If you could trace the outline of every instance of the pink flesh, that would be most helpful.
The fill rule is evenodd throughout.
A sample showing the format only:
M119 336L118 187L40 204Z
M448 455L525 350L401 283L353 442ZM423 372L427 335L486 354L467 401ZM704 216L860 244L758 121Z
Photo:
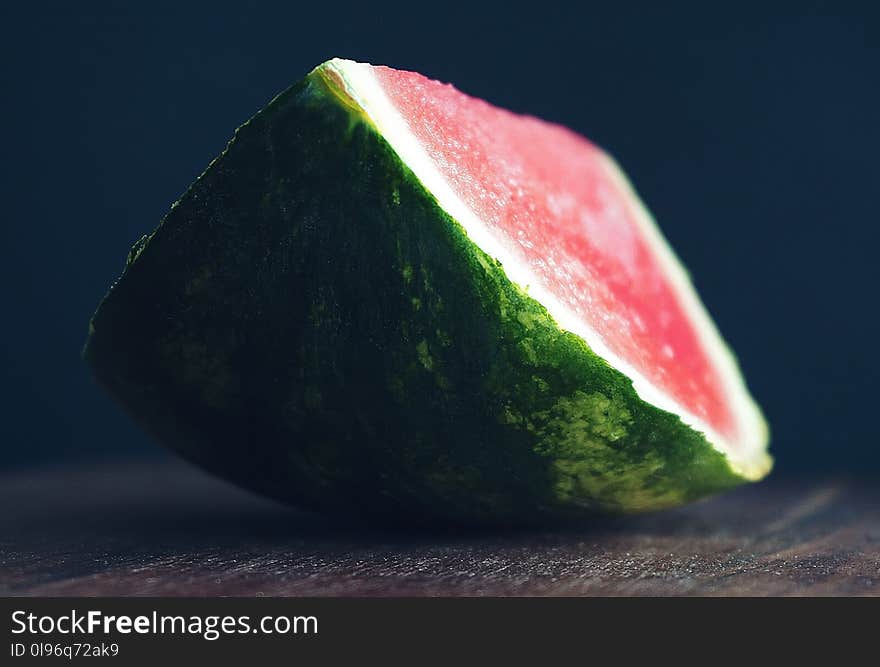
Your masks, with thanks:
M637 205L612 177L599 149L582 137L562 127L502 110L421 75L382 67L373 69L382 87L454 191L486 223L495 239L531 268L541 286L555 296L596 332L608 348L656 387L721 434L735 440L737 428L719 376L660 263L636 223Z

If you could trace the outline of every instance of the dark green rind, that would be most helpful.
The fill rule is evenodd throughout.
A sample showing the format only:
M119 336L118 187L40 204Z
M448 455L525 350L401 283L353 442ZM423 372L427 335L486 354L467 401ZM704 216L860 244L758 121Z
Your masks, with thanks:
M321 75L314 73L279 96L236 133L226 150L175 204L155 232L132 249L124 272L94 314L84 354L97 376L144 427L188 459L249 488L311 508L410 520L426 519L481 523L526 523L593 513L651 510L680 504L743 482L720 453L676 417L641 401L627 378L594 354L578 336L561 331L542 306L506 278L503 268L472 243L357 110L346 106Z

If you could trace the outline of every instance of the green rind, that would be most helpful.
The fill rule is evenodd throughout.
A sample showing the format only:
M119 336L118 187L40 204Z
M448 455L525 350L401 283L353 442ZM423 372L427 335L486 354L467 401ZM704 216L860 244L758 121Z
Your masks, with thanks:
M275 497L325 511L486 523L523 523L595 513L653 510L686 502L745 482L706 439L674 416L640 400L628 378L594 355L581 338L561 330L542 306L507 278L502 267L471 242L460 225L448 216L358 110L346 103L332 83L314 71L239 129L227 148L172 208L155 232L132 249L123 275L106 296L92 320L85 355L96 375L144 427L189 459L226 478Z

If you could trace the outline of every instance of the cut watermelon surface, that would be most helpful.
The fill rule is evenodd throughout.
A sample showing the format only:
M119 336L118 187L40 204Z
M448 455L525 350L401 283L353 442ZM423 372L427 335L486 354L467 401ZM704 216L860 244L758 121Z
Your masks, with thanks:
M566 128L500 109L418 74L335 59L322 65L251 120L178 203L152 236L133 250L124 274L94 317L86 354L100 378L149 429L188 457L251 488L320 509L506 522L597 511L645 510L673 505L765 475L770 467L765 423L728 351L680 265L619 167L602 150Z
M382 134L445 208L485 252L501 261L508 276L541 302L562 327L583 337L594 351L631 378L639 394L652 404L675 413L704 432L744 470L763 475L766 428L757 408L746 391L737 368L680 265L621 170L606 153L567 128L502 110L416 73L337 60L327 64L328 72L379 127Z

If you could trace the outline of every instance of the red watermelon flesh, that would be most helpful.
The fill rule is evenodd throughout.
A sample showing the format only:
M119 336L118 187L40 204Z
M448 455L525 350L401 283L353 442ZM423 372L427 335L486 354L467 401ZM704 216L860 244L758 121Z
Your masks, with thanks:
M686 274L620 169L605 152L567 128L497 108L416 73L337 60L329 63L356 104L363 108L388 142L443 207L484 251L499 261L510 278L543 304L561 327L582 337L597 354L630 378L642 399L680 416L683 421L701 431L734 461L747 462L766 442L765 426L741 379L736 364L695 293Z

